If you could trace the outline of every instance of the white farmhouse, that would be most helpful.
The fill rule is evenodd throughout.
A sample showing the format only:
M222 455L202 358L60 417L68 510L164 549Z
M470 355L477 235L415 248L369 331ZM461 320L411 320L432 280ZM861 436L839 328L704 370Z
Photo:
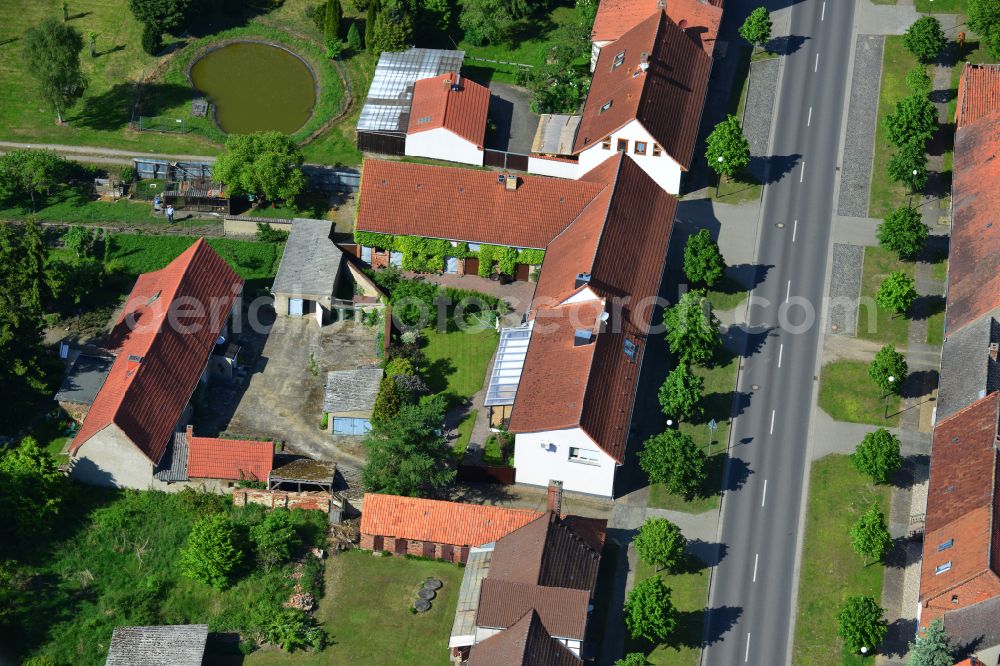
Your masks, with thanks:
M484 159L484 145L490 97L489 89L454 72L419 80L414 85L413 98L405 142L405 154L409 156L424 157L482 166Z

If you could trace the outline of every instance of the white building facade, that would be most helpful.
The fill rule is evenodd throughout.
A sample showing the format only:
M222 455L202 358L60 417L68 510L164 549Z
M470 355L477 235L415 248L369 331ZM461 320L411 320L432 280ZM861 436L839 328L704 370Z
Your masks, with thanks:
M544 487L554 478L562 480L564 490L585 493L609 498L613 497L614 483L617 462L600 448L583 429L577 427L566 429L517 434L515 438L515 462L517 482Z
M579 155L579 166L578 177L588 172L619 152L625 152L662 188L667 192L675 195L679 194L681 177L683 170L680 164L670 157L642 125L638 120L632 120L601 141L595 141L593 145L583 150Z
M484 156L483 148L443 127L406 134L405 142L405 155L409 156L430 158L479 166L483 166Z

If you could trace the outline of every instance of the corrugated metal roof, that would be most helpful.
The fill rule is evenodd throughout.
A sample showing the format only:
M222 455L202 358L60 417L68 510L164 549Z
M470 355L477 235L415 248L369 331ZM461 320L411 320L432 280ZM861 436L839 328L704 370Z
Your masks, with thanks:
M408 126L415 81L451 72L460 71L465 55L464 51L413 48L400 52L383 52L380 56L368 94L358 120L357 132L391 132L405 134Z

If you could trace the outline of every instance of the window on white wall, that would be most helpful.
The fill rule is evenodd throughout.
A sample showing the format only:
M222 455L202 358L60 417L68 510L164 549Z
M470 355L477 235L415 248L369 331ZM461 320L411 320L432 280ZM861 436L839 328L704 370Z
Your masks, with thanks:
M647 143L640 141L636 141L634 145L634 153L638 155L645 155L647 150Z
M661 146L655 143L653 145L652 152L652 156L657 157L661 155L662 154L662 150Z
M600 460L597 451L579 448L577 447L569 447L569 461L591 464L599 464Z

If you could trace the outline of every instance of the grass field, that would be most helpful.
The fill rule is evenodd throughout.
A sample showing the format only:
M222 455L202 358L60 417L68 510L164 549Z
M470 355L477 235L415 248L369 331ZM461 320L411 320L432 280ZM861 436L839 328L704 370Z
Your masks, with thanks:
M710 456L707 463L708 477L701 495L689 501L682 497L670 494L661 484L651 484L648 503L649 507L684 511L690 513L700 513L718 508L723 468L731 421L732 404L735 388L739 357L727 351L721 351L711 368L695 367L693 372L704 379L703 415L692 422L680 422L679 429L690 436ZM717 420L717 428L710 442L708 422L713 419Z
M893 344L898 348L905 348L908 338L909 321L908 314L897 315L878 306L875 302L875 297L883 281L893 272L903 270L908 276L913 277L915 272L915 265L911 262L900 261L895 253L876 246L865 247L861 289L861 305L858 311L858 337L888 344Z
M810 480L793 652L793 664L804 666L843 664L853 666L862 664L859 656L847 654L837 633L836 617L847 596L865 594L881 599L884 566L877 563L864 566L864 559L852 549L849 528L874 501L887 516L889 511L890 487L874 486L854 469L846 455L829 455L813 463Z
M918 12L940 14L946 13L965 14L966 10L967 0L915 0L915 7Z
M449 319L448 331L444 332L432 329L425 329L422 333L426 338L426 344L423 349L426 356L427 370L423 373L430 389L436 393L445 392L462 399L470 398L483 387L488 364L497 346L499 337L495 330L463 331L456 328Z
M678 627L672 636L663 644L653 645L644 639L630 640L626 637L625 653L637 651L646 654L649 662L657 666L698 666L700 657L703 627L706 613L710 569L696 558L690 555L684 572L676 574L659 573L640 559L635 572L636 583L659 574L671 590L671 600L678 612Z
M241 534L264 517L262 506L233 507L227 498L217 495L128 491L120 492L73 486L71 497L64 503L62 518L34 562L20 569L32 579L13 612L17 634L5 637L5 645L25 654L46 655L59 664L103 664L114 626L126 625L207 623L211 631L230 631L249 626L252 609L263 603L281 604L292 591L292 564L278 565L269 574L255 568L250 557L230 588L220 591L181 575L177 557L197 516L218 511L230 513ZM324 515L303 511L302 518L310 522L299 530L310 545L323 537Z
M708 298L712 305L714 311L724 311L731 310L746 300L747 296L747 289L736 281L729 277L724 277L719 283L708 292Z
M106 252L106 261L119 264L124 272L135 275L161 269L191 246L198 239L187 236L157 236L122 234L112 234ZM281 256L280 245L222 238L207 239L208 244L226 260L240 276L247 280L269 279L275 277Z
M261 666L275 664L378 664L388 666L448 664L448 637L454 617L459 589L464 569L449 563L388 556L376 557L367 551L353 550L329 558L326 565L326 597L320 604L317 617L330 635L332 644L322 652L289 654L263 649L244 660L245 666ZM412 615L408 610L423 582L427 577L436 577L444 583L428 612Z
M882 218L894 209L906 204L909 193L908 187L890 182L887 173L888 161L897 149L889 143L883 123L883 119L894 111L897 102L911 94L905 82L905 74L917 64L916 59L903 47L902 36L890 35L885 37L880 95L877 115L878 121L876 132L869 209L869 217Z
M892 427L898 424L901 398L893 393L883 400L881 392L868 376L868 363L860 361L840 360L823 365L820 378L819 406L836 420Z

